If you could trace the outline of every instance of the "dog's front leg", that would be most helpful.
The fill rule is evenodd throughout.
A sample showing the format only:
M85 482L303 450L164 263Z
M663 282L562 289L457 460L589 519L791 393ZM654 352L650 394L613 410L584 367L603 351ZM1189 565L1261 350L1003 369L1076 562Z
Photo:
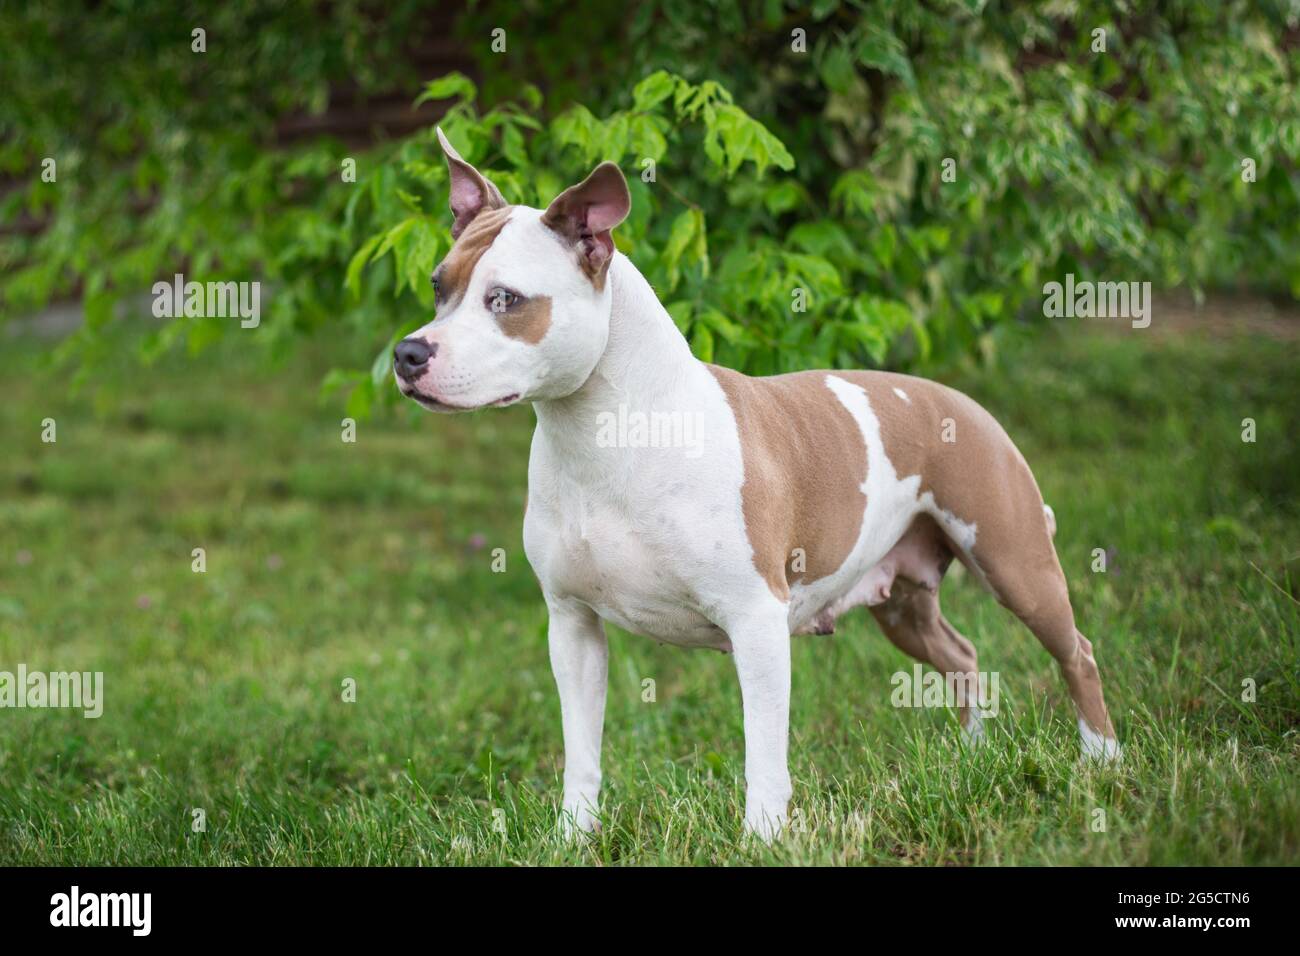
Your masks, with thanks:
M750 620L729 630L741 690L744 716L746 797L745 830L769 841L779 834L787 821L787 807L792 791L788 769L787 747L791 674L789 627L783 607L781 613Z
M607 685L607 641L601 620L590 608L575 601L548 598L549 619L548 640L551 664L560 697L565 755L564 788L560 826L565 835L598 829L597 808L601 781L600 758L603 720Z

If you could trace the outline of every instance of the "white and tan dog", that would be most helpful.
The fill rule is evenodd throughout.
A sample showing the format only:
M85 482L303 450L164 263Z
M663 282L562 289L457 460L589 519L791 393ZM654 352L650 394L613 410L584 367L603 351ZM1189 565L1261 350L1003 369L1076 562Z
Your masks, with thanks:
M607 661L604 621L664 642L733 653L744 700L746 828L768 839L782 828L791 794L787 750L791 634L832 631L836 616L865 603L895 645L952 678L977 672L975 648L941 615L937 588L954 556L1030 628L1059 663L1076 706L1085 755L1109 759L1119 754L1090 643L1076 628L1064 577L1052 543L1054 521L1021 454L994 419L966 396L930 381L884 372L818 370L756 379L697 360L645 278L614 246L610 233L629 213L630 195L618 166L605 162L543 210L507 204L494 186L459 155L438 131L449 164L454 246L434 273L438 318L397 345L394 366L400 391L427 408L448 413L532 401L538 419L530 457L524 545L549 609L549 651L561 703L565 757L562 824L596 828ZM619 407L665 422L687 417L699 423L699 446L597 439ZM971 701L959 697L960 719L969 734L981 732Z

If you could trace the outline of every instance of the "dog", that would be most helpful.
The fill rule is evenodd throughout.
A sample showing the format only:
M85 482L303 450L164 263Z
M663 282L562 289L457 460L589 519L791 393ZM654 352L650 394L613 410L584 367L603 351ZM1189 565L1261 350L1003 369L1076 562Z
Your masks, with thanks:
M1078 630L1052 539L1056 524L1022 455L993 417L973 400L936 382L884 371L806 371L758 379L697 360L648 282L610 237L630 211L630 193L618 165L606 161L542 209L508 204L490 181L461 157L438 128L448 167L453 246L433 274L436 318L395 345L394 374L402 394L435 412L461 412L531 401L538 421L531 446L523 538L549 612L548 651L560 698L564 749L561 826L570 832L597 830L602 730L607 678L606 621L665 643L732 653L742 691L746 784L745 831L769 841L783 830L791 792L787 755L792 633L831 633L837 616L865 604L892 643L955 682L959 722L972 739L983 733L975 701L965 696L977 671L976 648L942 616L938 595L941 579L954 558L1026 624L1058 662L1077 710L1083 757L1116 760L1120 753L1090 642ZM612 414L629 409L667 422L686 415L698 423L699 446L597 439Z

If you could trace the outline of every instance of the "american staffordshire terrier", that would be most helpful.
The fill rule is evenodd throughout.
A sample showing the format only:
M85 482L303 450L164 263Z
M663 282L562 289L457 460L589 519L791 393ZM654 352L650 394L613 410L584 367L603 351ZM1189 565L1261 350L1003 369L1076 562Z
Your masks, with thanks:
M395 375L400 392L434 412L458 412L531 401L537 418L529 465L523 544L549 609L549 654L560 697L565 755L561 824L567 829L596 829L608 651L603 621L675 646L713 648L733 655L743 696L747 830L769 840L784 827L791 790L787 761L791 634L832 631L836 617L864 604L897 647L953 679L977 674L976 649L941 614L937 589L954 558L1028 626L1059 663L1078 713L1084 756L1112 760L1120 754L1090 643L1076 627L1066 584L1052 541L1055 522L1022 455L992 416L964 394L923 379L881 371L808 371L758 379L699 361L641 273L614 245L610 232L629 214L630 195L619 166L606 161L543 210L507 204L495 186L461 157L438 130L449 168L453 247L433 273L437 318L395 346ZM611 415L628 409L652 416L689 416L700 424L694 447L596 440ZM958 696L958 717L969 736L982 733L974 701Z

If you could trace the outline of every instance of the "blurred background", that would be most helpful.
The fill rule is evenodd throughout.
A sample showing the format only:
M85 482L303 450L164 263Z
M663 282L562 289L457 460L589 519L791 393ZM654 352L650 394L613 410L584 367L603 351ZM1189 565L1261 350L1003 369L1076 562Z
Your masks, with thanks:
M1297 772L1297 339L1300 334L1300 2L856 2L468 3L259 1L220 4L118 1L6 4L0 11L0 298L0 666L105 671L107 710L98 722L55 712L0 712L0 862L897 862L1286 862L1300 842ZM1070 781L1072 724L1051 662L966 581L947 611L1004 675L1009 746L954 772L944 714L902 714L888 707L888 674L910 664L861 620L832 640L796 642L796 797L830 829L872 805L867 828L835 841L741 851L730 834L740 762L738 700L729 661L616 638L607 732L613 824L589 855L550 846L545 835L560 758L558 708L546 663L543 606L519 544L531 410L436 419L397 401L388 363L393 342L432 316L429 274L449 247L446 177L433 123L513 201L541 206L603 159L619 161L633 190L633 212L615 239L649 278L698 357L760 375L813 367L887 367L940 378L988 405L1024 450L1059 517L1058 546L1132 760L1130 777L1082 790ZM1152 322L1044 317L1044 284L1066 279L1152 283ZM261 319L155 316L154 283L260 282ZM1088 807L1111 807L1114 839L1080 839ZM209 808L210 834L190 830L192 807ZM510 841L499 840L490 811L507 809ZM359 681L357 704L340 704L343 679Z

